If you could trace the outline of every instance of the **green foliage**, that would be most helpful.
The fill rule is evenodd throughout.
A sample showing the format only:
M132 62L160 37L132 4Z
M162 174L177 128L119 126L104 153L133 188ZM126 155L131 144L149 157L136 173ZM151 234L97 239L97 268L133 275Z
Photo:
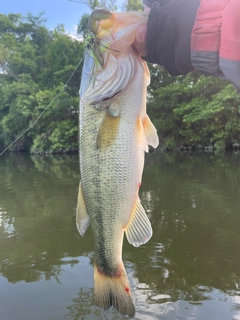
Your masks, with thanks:
M77 33L83 36L84 40L85 39L89 31L88 21L89 17L89 14L83 14L77 28Z
M84 43L74 40L65 34L63 25L57 26L54 31L49 31L44 25L43 14L35 16L29 14L25 17L18 14L12 14L6 15L0 14L0 152L5 148L32 124L51 102L62 88L83 56ZM194 71L186 76L172 77L161 67L156 65L149 65L151 76L151 84L148 89L148 113L158 131L161 146L171 148L186 146L209 146L222 147L229 146L240 147L240 96L228 82L216 78L206 77ZM78 149L78 137L77 133L78 119L79 90L81 73L81 68L78 68L71 80L60 95L37 123L12 146L10 150L17 151L24 150L34 152L66 152ZM104 6L110 10L116 10L115 1L86 0L92 10ZM84 14L79 23L78 32L88 43L88 14ZM142 2L135 0L128 0L125 6L125 10L142 10ZM96 57L101 58L102 47ZM91 52L97 52L93 46Z
M25 17L18 14L12 14L6 15L0 14L0 151L6 147L19 135L28 128L51 102L62 88L83 56L83 43L75 40L65 34L63 25L58 26L54 31L49 31L43 24L42 14L35 16L29 14ZM79 101L78 94L80 83L81 68L79 68L74 75L68 85L34 127L30 130L12 146L10 150L25 150L35 152L49 151L56 152L78 150L77 124L78 120L78 107Z
M151 65L150 68L152 81L149 89L148 106L148 111L158 131L162 145L169 148L185 146L204 146L211 145L217 147L232 146L240 143L240 96L236 91L232 85L225 81L216 78L203 76L194 71L186 76L170 77L164 69L159 66Z
M126 11L143 11L143 2L140 0L128 0L126 6Z

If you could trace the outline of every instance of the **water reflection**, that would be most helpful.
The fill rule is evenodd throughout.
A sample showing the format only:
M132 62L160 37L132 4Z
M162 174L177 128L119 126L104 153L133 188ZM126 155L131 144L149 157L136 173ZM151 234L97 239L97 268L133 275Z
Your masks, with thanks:
M123 257L135 298L137 311L135 319L197 319L240 320L240 257L239 253L240 235L239 231L240 221L239 209L240 205L240 154L226 155L167 154L163 155L156 154L147 156L140 196L152 223L154 233L149 243L136 249L124 241ZM75 225L75 215L76 199L79 179L78 156L57 156L45 157L9 154L0 158L0 298L1 320L90 319L123 319L116 311L110 309L107 313L93 306L93 247L91 230L88 230L83 239L78 235Z

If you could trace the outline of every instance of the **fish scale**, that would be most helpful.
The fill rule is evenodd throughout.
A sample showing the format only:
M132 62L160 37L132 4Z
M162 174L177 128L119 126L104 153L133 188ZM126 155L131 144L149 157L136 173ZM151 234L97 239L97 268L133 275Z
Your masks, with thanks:
M93 229L96 230L94 233L95 238L98 239L95 250L96 254L96 261L101 265L107 265L107 260L114 260L115 249L111 243L105 243L104 236L110 238L109 232L104 232L103 217L110 220L107 230L113 230L113 226L115 225L116 216L112 218L112 212L116 212L116 202L114 198L116 195L116 186L114 183L110 186L108 181L110 177L110 182L118 181L118 176L116 180L111 177L113 175L118 175L118 173L115 162L116 155L111 150L103 153L96 148L96 143L99 125L104 117L105 112L96 111L89 107L86 117L87 124L86 129L88 139L85 139L84 131L81 137L80 144L88 146L86 150L83 149L84 156L82 158L81 168L84 168L81 172L81 178L83 185L83 191L85 196L86 206L91 218L91 213L94 213L91 224ZM101 114L100 121L96 121L93 115L94 113ZM102 251L102 243L106 249ZM110 267L117 271L117 265L116 268ZM92 135L90 138L90 131Z
M146 88L149 82L149 72L146 64L131 46L131 42L126 41L136 30L137 26L147 24L146 13L125 13L126 20L121 13L107 13L98 24L102 31L106 22L110 31L105 34L105 39L110 47L101 55L105 64L92 75L90 71L94 69L94 60L87 53L84 62L81 92L79 119L79 127L80 164L81 180L79 188L76 220L77 228L82 236L90 223L92 229L95 249L94 272L94 281L95 303L106 310L113 306L120 312L131 317L136 313L126 272L122 260L122 244L125 233L129 242L136 247L148 241L152 234L151 224L139 200L138 193L142 175L145 151L148 151L148 145L158 146L157 132L146 113ZM107 11L99 10L90 19L102 17ZM124 23L128 24L129 18L132 22L130 27L124 30ZM118 46L111 50L111 46L117 42ZM110 29L112 24L115 29ZM100 44L101 39L97 38Z

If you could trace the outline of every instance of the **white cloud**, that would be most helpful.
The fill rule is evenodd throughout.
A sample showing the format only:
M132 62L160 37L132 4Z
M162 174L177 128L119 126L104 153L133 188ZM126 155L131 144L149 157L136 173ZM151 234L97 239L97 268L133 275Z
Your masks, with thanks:
M83 41L83 37L77 33L77 29L78 27L76 24L73 29L73 30L70 31L66 30L65 33L66 34L73 39L79 41Z

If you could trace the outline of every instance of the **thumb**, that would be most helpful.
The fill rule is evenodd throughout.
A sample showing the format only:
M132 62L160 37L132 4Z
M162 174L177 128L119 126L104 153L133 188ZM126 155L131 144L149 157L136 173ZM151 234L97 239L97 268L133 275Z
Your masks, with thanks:
M136 36L134 44L135 49L138 51L141 56L146 56L147 52L146 47L146 37L147 27L145 26L139 26L136 31Z

